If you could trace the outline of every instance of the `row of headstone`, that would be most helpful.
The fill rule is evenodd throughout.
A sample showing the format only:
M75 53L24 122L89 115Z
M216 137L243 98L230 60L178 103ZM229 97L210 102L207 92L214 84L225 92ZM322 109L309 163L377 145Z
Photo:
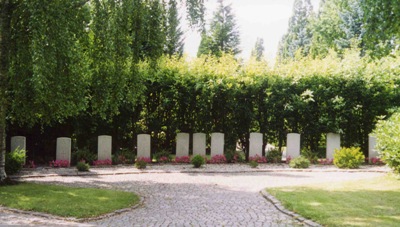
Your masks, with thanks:
M98 160L111 160L112 146L112 136L102 135L98 137ZM71 161L71 138L62 137L57 138L56 151L56 160L66 160ZM296 157L300 156L300 134L296 133L288 133L287 138L286 157L296 158ZM150 157L151 151L151 136L148 134L139 134L137 137L137 157ZM189 156L189 143L190 137L189 133L178 133L176 139L176 157ZM250 133L250 137L249 156L262 155L263 137L262 133ZM224 154L224 133L211 133L211 156L220 155ZM204 156L206 153L206 133L193 133L193 155L199 154ZM326 158L332 159L335 149L340 149L340 134L328 133L327 135L326 148ZM26 137L22 136L15 136L11 138L11 150L18 148L26 150ZM376 137L370 136L368 141L369 143L369 158L375 157L379 156L375 148L376 144Z
M190 133L177 133L176 140L176 157L189 156L190 138ZM137 137L138 142L137 143L137 157L150 157L151 149L151 138L149 134L139 134ZM222 155L224 152L224 133L211 133L211 156L218 155ZM206 155L206 133L193 133L193 154Z
M190 133L177 133L176 140L176 157L189 156L190 138ZM211 133L211 156L220 155L224 155L224 133ZM139 134L137 138L138 138L138 143L137 147L138 151L138 157L150 157L151 144L150 139L150 135L146 134ZM193 133L193 155L206 155L206 133ZM261 133L250 133L250 156L262 155L263 137Z
M288 133L287 138L286 157L296 158L296 157L300 156L300 134L296 133ZM333 159L334 153L336 149L340 149L341 145L340 136L340 134L332 133L328 133L326 137L326 158L329 159ZM378 157L379 154L377 152L375 148L376 144L376 137L372 136L369 136L368 141L369 146L368 149L369 154L368 155L369 158Z
M71 138L65 137L59 137L56 141L56 160L67 160L69 163L71 160ZM98 137L98 160L103 160L110 159L111 161L111 155L112 147L111 149L112 140L111 136L110 136L103 135ZM11 150L14 150L18 148L26 150L26 137L22 136L15 136L11 138Z
M66 160L71 163L71 138L63 137L59 137L61 138L57 138L56 147L56 160ZM100 135L102 136L98 136L98 160L111 160L112 156L111 157L112 151L112 137L107 135Z

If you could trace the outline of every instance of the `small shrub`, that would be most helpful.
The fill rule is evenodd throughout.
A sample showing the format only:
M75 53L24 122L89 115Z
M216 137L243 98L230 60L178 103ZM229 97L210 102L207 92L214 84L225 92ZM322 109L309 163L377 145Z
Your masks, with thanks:
M210 161L209 159L209 163L214 164L219 164L226 163L226 159L224 155L216 155L212 157Z
M76 167L78 171L82 172L86 172L89 171L90 165L83 160L79 162L78 162Z
M310 161L306 158L302 156L300 156L296 158L290 160L289 166L292 168L308 168L310 164Z
M115 164L130 164L134 163L135 157L133 151L125 148L121 149L120 149L116 152L115 153L112 158L112 163Z
M374 133L376 137L377 141L376 148L383 162L385 162L395 173L400 174L400 110L396 111L391 117L386 120L380 120L377 124Z
M276 149L271 149L267 152L266 157L269 162L274 163L280 163L282 159L282 152L278 150L280 149L274 148Z
M70 166L70 164L68 160L52 160L54 161L50 161L49 164L50 167L57 168L61 167L65 168Z
M191 163L193 164L194 168L200 168L204 163L205 165L205 158L202 156L198 154L196 155L192 158Z
M258 162L254 160L251 160L249 163L250 167L252 168L256 168L258 166Z
M225 156L227 163L232 163L245 162L245 154L242 152L235 149L230 149L232 150L228 150L225 152Z
M183 156L179 157L175 157L175 163L190 163L190 157L188 156Z
M107 160L101 160L93 161L93 165L96 166L103 166L112 165L112 161L109 159L105 159Z
M89 149L85 148L81 149L80 149L75 152L72 153L72 157L73 163L77 163L82 160L84 160L88 163L92 163L97 159L97 155L89 151Z
M147 166L147 164L152 162L150 158L142 157L139 158L138 157L135 164L136 168L141 169L145 169Z
M340 149L336 149L334 155L334 159L333 163L339 168L351 168L349 169L357 168L364 162L365 158L359 147L352 147L348 148L344 147Z
M249 157L249 160L250 162L254 161L258 163L267 163L267 158L262 156L256 155L255 156Z
M160 151L155 153L153 156L156 161L160 163L165 163L172 162L172 156L170 152L166 150L162 150Z
M8 153L6 153L5 158L5 168L6 174L11 175L18 173L22 168L26 157L26 151L18 148Z
M307 149L303 150L302 149L301 155L306 158L311 162L309 163L316 164L319 162L318 157L318 155L310 150L305 150Z

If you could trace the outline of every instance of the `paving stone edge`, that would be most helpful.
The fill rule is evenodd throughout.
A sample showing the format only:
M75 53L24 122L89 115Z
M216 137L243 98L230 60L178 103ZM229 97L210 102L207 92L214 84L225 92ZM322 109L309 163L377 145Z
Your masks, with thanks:
M83 218L63 217L54 215L40 212L28 211L12 208L1 206L0 205L0 210L8 211L8 212L27 215L31 215L34 216L48 219L65 221L82 223L96 221L104 219L118 215L135 209L144 204L144 198L140 196L140 200L139 203L131 207L126 208L122 209L116 210L112 212L95 217L89 218Z
M311 220L307 219L296 213L288 210L284 208L284 207L279 200L278 200L264 189L265 190L261 190L260 193L265 199L274 205L274 207L282 213L292 217L297 220L306 225L312 227L319 227L323 226Z

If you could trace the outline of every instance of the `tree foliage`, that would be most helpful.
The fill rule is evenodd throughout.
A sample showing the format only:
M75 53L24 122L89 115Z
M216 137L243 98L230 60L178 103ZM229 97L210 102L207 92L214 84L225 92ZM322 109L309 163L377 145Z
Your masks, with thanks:
M264 57L264 49L265 51L264 44L264 40L261 38L257 38L255 45L251 53L251 57L255 58L256 61L261 61Z
M179 24L181 19L179 16L178 11L177 4L176 0L170 0L168 5L167 16L166 38L165 53L170 56L176 55L180 57L182 56L183 52L184 45L183 38L183 33L181 29Z
M293 14L289 21L289 27L287 33L283 36L281 41L280 41L278 53L280 59L294 59L299 50L302 57L308 55L310 49L312 37L312 31L310 25L310 21L313 16L313 8L310 0L295 0L293 8Z
M239 32L236 23L234 14L233 14L231 5L224 5L223 0L218 0L219 5L212 18L208 32L205 29L202 34L202 39L199 48L198 52L198 56L205 54L209 54L217 56L222 56L223 53L230 53L237 56L241 51L239 47L240 41Z
M361 6L364 12L364 20L363 28L365 29L366 37L365 43L368 47L368 49L372 50L371 54L375 56L384 56L392 52L396 47L398 50L400 43L400 25L398 22L400 19L400 2L397 0L392 1L380 0L360 0Z
M311 26L313 33L313 38L311 50L312 55L322 57L326 56L330 49L334 49L337 52L342 53L347 49L353 47L358 47L360 51L360 55L369 55L375 57L382 57L394 52L398 48L399 42L399 28L398 23L393 23L397 6L396 1L380 1L358 0L327 0L322 2L317 17L312 21Z

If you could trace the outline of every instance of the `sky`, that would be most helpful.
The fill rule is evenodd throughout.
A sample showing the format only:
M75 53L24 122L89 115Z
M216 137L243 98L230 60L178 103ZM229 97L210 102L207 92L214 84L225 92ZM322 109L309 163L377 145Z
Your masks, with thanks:
M279 42L288 29L289 18L291 17L294 0L225 0L223 4L232 4L232 7L240 33L241 47L242 53L239 55L244 59L248 59L258 37L263 38L264 42L265 51L264 53L267 61L275 58ZM182 29L185 33L185 49L184 51L188 56L195 57L201 40L199 33L189 28L186 21L183 21L182 25ZM211 18L218 5L218 0L206 0L205 5L207 9L206 20L207 24L209 24ZM318 11L319 1L321 0L311 0L315 11Z

